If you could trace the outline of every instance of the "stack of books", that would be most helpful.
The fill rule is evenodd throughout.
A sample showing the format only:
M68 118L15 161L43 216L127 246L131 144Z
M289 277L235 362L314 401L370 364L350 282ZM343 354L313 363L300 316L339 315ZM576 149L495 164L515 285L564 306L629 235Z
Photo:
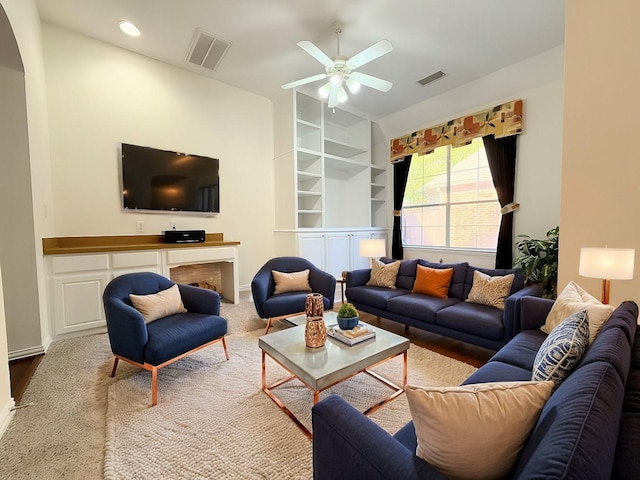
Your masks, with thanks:
M341 330L336 323L327 327L327 335L348 345L352 346L373 338L375 338L376 334L372 328L360 322L357 326L350 330Z

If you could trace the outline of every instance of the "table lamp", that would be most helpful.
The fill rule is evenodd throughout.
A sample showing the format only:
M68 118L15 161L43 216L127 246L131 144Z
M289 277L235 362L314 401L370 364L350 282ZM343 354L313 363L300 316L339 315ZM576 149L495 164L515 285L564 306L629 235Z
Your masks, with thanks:
M359 243L359 254L361 257L374 258L379 258L385 256L386 252L386 241L383 239L361 239Z
M579 275L589 278L598 278L602 279L602 304L609 304L610 280L628 280L633 278L635 249L607 248L590 248L581 248L580 254L579 271Z

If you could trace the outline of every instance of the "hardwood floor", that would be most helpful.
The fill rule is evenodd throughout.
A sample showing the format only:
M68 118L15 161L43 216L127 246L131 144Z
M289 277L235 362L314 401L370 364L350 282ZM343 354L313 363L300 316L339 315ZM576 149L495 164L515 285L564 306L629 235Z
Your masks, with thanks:
M486 363L495 352L469 344L411 327L407 327L397 322L382 318L378 320L376 316L360 311L360 320L409 338L411 342L417 345L466 363L478 368ZM24 392L43 355L39 355L9 362L11 382L11 393L14 398L16 405L20 404Z
M427 348L443 355L469 364L477 368L481 367L494 355L494 351L483 348L445 337L413 327L409 327L394 321L382 318L378 319L376 316L363 312L359 312L361 321L409 338L411 342L421 347Z
M14 360L9 362L11 393L16 405L20 405L23 394L27 387L43 356L44 355L38 355L16 360Z

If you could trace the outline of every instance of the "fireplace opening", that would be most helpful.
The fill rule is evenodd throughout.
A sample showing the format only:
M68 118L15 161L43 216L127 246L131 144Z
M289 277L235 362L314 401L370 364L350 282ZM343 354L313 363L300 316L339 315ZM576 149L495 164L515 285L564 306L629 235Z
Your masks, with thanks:
M176 283L186 284L217 291L222 298L221 273L221 266L215 263L208 263L204 264L185 265L174 267L169 270L171 280Z

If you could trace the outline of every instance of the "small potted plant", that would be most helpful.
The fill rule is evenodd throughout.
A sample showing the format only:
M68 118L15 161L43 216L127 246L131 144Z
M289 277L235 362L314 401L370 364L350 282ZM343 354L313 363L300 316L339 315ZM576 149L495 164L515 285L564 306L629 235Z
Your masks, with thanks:
M338 325L341 330L348 330L352 329L358 325L359 319L359 315L357 310L352 303L347 302L342 304L339 309L337 315Z

